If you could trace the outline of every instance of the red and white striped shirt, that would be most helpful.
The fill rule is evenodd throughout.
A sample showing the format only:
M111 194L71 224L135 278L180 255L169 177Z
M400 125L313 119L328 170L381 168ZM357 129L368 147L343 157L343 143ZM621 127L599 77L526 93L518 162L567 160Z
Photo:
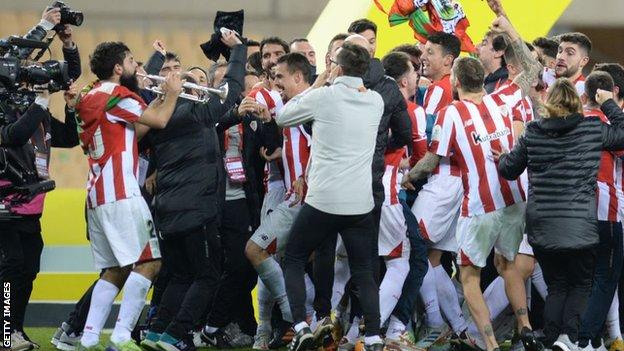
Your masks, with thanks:
M532 102L529 96L523 97L521 88L510 80L508 80L505 84L495 91L495 93L500 95L503 100L508 106L512 107L512 112L513 120L527 123L534 119Z
M142 114L146 106L140 98L126 97L118 100L117 89L123 89L117 84L106 81L97 85L84 96L77 108L83 124L97 125L91 140L88 144L89 177L87 184L88 195L87 200L88 207L93 208L100 205L128 198L141 196L138 180L138 160L137 141L133 123L137 121ZM88 108L93 106L102 106L98 114ZM84 130L80 128L80 134L84 134ZM80 109L83 105L86 109Z
M292 190L293 183L301 176L304 176L308 163L310 153L311 137L305 130L302 124L301 126L286 128L283 129L283 138L282 157L283 167L286 175L284 178L285 186L287 190Z
M406 153L406 148L398 148L400 149L388 150L384 153L385 171L382 180L384 188L384 192L385 196L383 205L394 205L399 203L398 194L400 190L400 183L403 177L399 177L400 164Z
M450 75L446 75L440 80L432 83L427 89L424 100L424 108L427 115L437 115L441 110L449 105L453 102L453 94L450 79ZM451 153L451 155L440 160L439 164L432 173L433 174L447 175L460 177L459 167L455 158Z
M410 166L413 167L425 154L427 150L426 125L426 116L424 108L411 101L407 100L406 101L408 112L412 125L412 153L410 156Z
M608 151L602 151L597 179L597 212L598 220L603 221L618 222L621 220L619 214L619 203L618 199L622 199L622 163L620 157L622 152L616 153ZM603 123L611 124L603 112L599 109L585 109L583 114L587 117L599 117Z
M545 67L543 72L542 79L546 86L547 87L551 86L557 79L556 75L555 70ZM582 96L585 92L585 76L581 74L573 83L576 89L579 96Z
M468 101L457 101L439 113L432 136L431 151L443 157L447 157L454 151L460 165L464 192L464 197L461 209L461 216L467 217L491 212L525 201L525 195L519 180L513 181L507 181L499 175L496 164L490 156L493 149L499 150L503 148L511 149L513 145L513 139L512 118L510 109L498 94L485 95L481 104L477 105Z

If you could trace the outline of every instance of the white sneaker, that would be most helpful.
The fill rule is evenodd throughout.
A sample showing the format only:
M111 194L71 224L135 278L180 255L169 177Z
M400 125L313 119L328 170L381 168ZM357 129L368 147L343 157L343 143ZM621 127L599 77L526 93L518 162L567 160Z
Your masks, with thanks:
M252 348L252 349L256 350L260 350L264 351L269 350L269 344L271 337L270 333L261 332L257 332L257 333L254 338L254 342Z
M30 350L34 348L34 345L29 341L25 339L22 333L18 331L14 331L10 336L11 346L9 350L12 351L23 351Z
M51 344L55 346L57 345L60 337L63 332L68 330L69 329L69 325L65 322L62 322L62 325L58 328L57 329L51 339Z
M196 348L207 348L211 346L212 345L208 345L201 337L201 331L194 331L193 334L193 343Z
M558 337L558 338L554 343L552 348L556 351L578 351L579 349L576 343L573 343L570 339L567 334L563 334Z
M63 332L60 337L56 347L58 350L69 351L74 351L79 343L81 339L82 335L82 333L79 334L71 333L69 335L65 332Z

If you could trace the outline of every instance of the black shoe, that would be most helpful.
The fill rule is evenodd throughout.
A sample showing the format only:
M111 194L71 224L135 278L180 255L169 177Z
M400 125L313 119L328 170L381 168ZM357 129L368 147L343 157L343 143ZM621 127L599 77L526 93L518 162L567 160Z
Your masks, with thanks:
M328 316L321 319L318 323L317 327L313 333L314 337L314 342L317 347L324 347L326 339L331 336L333 326L332 322L331 317Z
M304 327L299 332L295 333L292 340L288 346L288 351L300 351L311 350L316 348L314 340L314 336L309 327Z
M206 331L206 327L204 327L201 332L200 338L210 347L213 347L219 349L228 349L232 348L231 341L229 337L222 329L218 329L215 333L209 333Z
M537 338L532 330L526 327L523 327L520 333L520 338L523 344L526 351L544 351L544 346Z
M278 349L283 347L289 344L295 334L292 330L292 324L284 321L281 321L278 327L274 329L272 337L269 343L269 349Z

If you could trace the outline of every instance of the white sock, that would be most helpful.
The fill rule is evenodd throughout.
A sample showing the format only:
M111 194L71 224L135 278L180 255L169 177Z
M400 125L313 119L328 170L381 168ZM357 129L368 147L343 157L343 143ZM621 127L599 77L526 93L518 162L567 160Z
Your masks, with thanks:
M619 301L618 292L616 288L615 295L607 315L606 321L606 325L609 336L609 339L613 340L618 339L622 339L622 336L620 328L619 307Z
M397 318L393 315L390 318L386 334L386 338L388 338L394 340L398 340L400 335L401 335L405 332L406 328L406 326Z
M306 288L306 299L305 304L306 312L306 316L309 322L311 330L315 330L317 325L316 315L314 307L315 292L314 285L311 279L307 273L304 275L304 279Z
M332 309L337 309L338 306L345 292L345 287L347 283L351 276L350 269L347 257L337 253L334 268L334 279L332 295L331 301Z
M284 278L282 270L278 262L272 257L268 257L257 266L256 269L260 278L271 293L279 305L284 321L292 321L292 315L287 296Z
M437 327L442 326L444 322L440 312L439 303L436 289L435 272L430 262L428 260L428 270L424 278L419 292L425 307L426 315L426 325L429 327Z
M359 335L359 331L360 317L354 317L353 321L348 331L344 336L348 341L350 343L356 344L355 343Z
M119 343L131 340L131 333L135 326L146 303L146 297L152 282L141 274L135 272L131 272L124 286L123 298L120 307L119 313L115 327L111 336L112 343Z
M92 292L92 296L88 314L81 340L81 344L86 347L91 347L97 345L99 342L99 335L110 313L113 302L119 291L119 289L113 284L99 278Z
M366 336L364 339L364 344L366 345L370 345L374 343L381 343L382 341L380 336L378 335L374 335L376 336Z
M502 277L498 276L486 289L483 295L486 303L490 312L490 320L493 320L497 318L499 314L503 312L505 308L509 305L509 301L505 291L505 285L504 281Z
M275 301L271 293L260 278L258 278L257 287L258 313L259 320L258 325L258 331L266 331L270 332L272 330L271 325L271 321L272 311Z
M403 284L409 272L409 257L398 257L400 258L388 259L385 260L386 266L386 272L380 287L379 297L380 305L380 325L384 325L387 320L394 309L401 295Z
M545 301L548 293L547 288L547 286L544 279L542 270L539 264L537 263L536 262L534 269L534 270L531 276L531 281L542 298Z
M441 309L444 315L451 325L455 333L459 335L463 331L467 328L467 323L463 315L455 287L449 276L442 265L439 265L433 269L435 272L436 286L438 298Z
M297 333L302 329L310 326L308 324L307 322L300 322L294 326L295 333Z

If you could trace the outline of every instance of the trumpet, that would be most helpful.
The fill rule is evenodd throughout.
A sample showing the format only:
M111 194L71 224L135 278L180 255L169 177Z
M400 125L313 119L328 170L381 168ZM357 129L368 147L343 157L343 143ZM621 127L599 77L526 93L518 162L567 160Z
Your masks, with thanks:
M202 96L197 96L186 93L181 93L178 97L197 102L204 103L210 99L209 94L215 95L220 98L221 103L223 104L229 93L229 87L227 82L219 88L213 88L205 87L194 83L186 82L182 86L183 88L197 90L203 92ZM159 84L164 82L167 78L156 75L145 75L137 73L137 76L144 79L148 79L153 82ZM156 85L152 85L145 88L161 96L165 94L160 87Z

